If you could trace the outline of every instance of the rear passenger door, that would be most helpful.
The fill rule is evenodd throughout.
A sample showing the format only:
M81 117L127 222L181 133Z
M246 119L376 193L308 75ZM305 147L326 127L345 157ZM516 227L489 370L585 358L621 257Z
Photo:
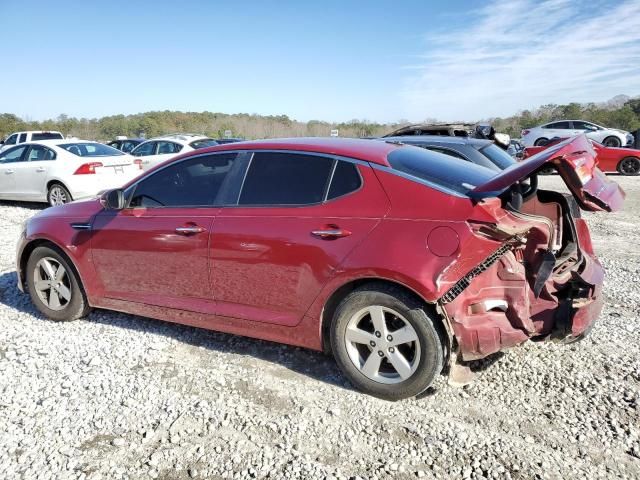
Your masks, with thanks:
M247 171L236 199L221 209L213 223L210 242L212 285L218 315L290 326L298 324L309 306L346 256L377 224L388 209L388 201L370 166L359 162L320 154L257 151L249 154Z
M15 173L16 191L26 200L42 201L46 199L47 190L46 185L49 172L55 161L56 157L55 152L51 149L41 145L30 145L25 154L24 161L17 164Z

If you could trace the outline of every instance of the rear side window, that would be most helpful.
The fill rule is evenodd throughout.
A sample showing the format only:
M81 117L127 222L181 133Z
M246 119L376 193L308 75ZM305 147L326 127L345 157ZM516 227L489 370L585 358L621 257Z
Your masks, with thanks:
M516 162L506 151L494 144L490 144L479 151L493 163L501 169L505 169L512 165L516 163Z
M341 161L337 161L328 194L327 199L333 199L350 193L360 188L362 181L358 171L356 165L349 162Z
M54 160L56 157L55 152L52 150L43 146L35 145L30 148L28 155L27 161L43 161Z
M158 146L157 155L165 154L169 154L178 153L182 149L181 145L171 142L163 141L159 141Z
M20 135L18 143L23 143L25 142L27 138L27 134L25 133L24 133Z
M61 139L65 138L60 133L50 132L42 132L40 133L33 133L32 136L31 140L33 141L37 141L55 139Z
M105 144L85 142L87 143L78 143L60 144L59 147L79 157L93 157L116 156L123 155L122 152Z
M440 153L447 155L467 161L468 161L468 159L462 155L452 150L439 147L431 146L424 146L424 148Z
M334 159L325 156L275 152L256 152L253 156L245 179L238 203L242 205L303 205L319 203L323 201L333 165Z
M388 155L387 159L393 169L416 181L465 195L476 186L484 183L494 176L496 172L467 161L460 160L443 154L420 148L406 146L395 149Z
M140 181L135 187L129 206L153 208L162 207L208 206L218 205L224 203L223 195L230 190L230 184L236 181L236 175L232 175L237 157L236 153L221 154L197 157L172 164L156 172Z
M549 124L543 127L543 128L554 129L571 129L570 125L568 121L563 121L561 122L557 122Z

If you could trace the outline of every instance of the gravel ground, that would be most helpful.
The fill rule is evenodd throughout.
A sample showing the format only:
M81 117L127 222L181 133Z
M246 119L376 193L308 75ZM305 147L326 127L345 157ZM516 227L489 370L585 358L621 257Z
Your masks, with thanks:
M35 213L38 207L0 202L0 479L57 478L150 478L173 479L198 478L513 478L640 478L640 224L640 178L616 178L628 193L625 211L618 214L588 214L596 247L607 270L605 311L589 338L572 346L529 344L473 365L478 374L475 382L462 390L448 386L443 378L419 398L392 403L365 396L351 389L331 359L319 353L105 311L94 311L86 320L59 324L44 319L15 287L14 246L22 221ZM559 178L543 177L542 185L560 186Z

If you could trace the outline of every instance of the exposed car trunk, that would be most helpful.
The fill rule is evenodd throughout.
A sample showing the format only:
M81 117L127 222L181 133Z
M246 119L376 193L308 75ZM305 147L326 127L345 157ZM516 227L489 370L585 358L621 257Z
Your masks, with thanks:
M478 239L496 241L494 252L450 287L439 301L450 321L464 359L480 358L507 347L516 345L530 338L576 340L586 334L599 314L602 306L601 289L603 270L594 254L587 226L580 216L580 208L590 211L613 211L621 208L625 193L596 167L596 154L585 136L579 136L546 150L524 162L507 169L484 184L474 188L470 195L477 200L476 213L467 222ZM572 193L565 195L554 191L537 190L521 196L522 182L550 164L556 168Z

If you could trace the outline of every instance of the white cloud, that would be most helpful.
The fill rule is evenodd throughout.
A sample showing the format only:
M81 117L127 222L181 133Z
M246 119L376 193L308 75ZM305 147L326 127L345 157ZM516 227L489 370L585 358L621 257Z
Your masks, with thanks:
M640 93L640 0L619 0L614 2L563 0L498 0L463 16L461 26L443 32L428 34L425 38L426 51L413 65L407 65L403 94L406 116L413 119L436 118L443 120L473 120L513 114L520 110L548 103L603 101L621 93L636 95Z

